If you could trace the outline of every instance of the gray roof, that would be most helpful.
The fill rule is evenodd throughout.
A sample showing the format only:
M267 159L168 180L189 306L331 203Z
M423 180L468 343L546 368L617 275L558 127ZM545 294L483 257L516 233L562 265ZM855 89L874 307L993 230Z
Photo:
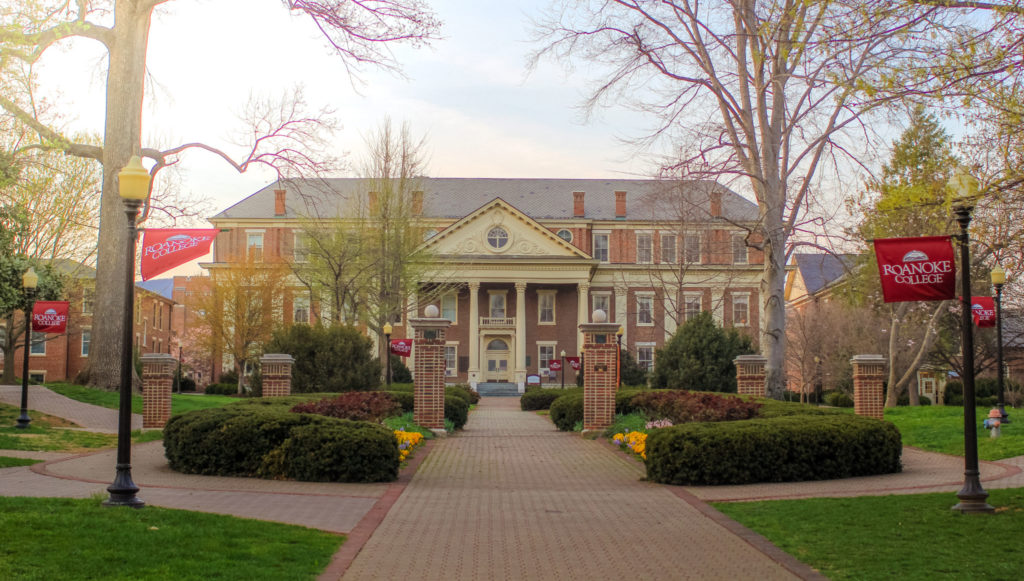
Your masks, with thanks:
M857 255L847 254L843 255L796 253L793 258L804 282L808 294L813 295L843 277L853 266Z
M173 278L165 278L163 279L152 279L145 281L137 282L136 286L157 294L168 299L173 300Z
M683 213L680 209L665 211L664 193L674 188L685 192L685 198L672 198L676 208L685 207L687 220L709 220L709 192L716 191L722 193L722 214L725 219L740 222L752 222L758 219L758 206L729 189L709 181L678 182L657 180L571 179L424 178L420 178L417 189L424 191L423 213L424 217L459 219L499 197L534 219L573 219L573 192L584 191L585 219L615 220L615 191L626 191L627 219L638 220L657 218L661 220L678 220ZM287 190L285 218L312 216L331 218L341 216L346 201L367 191L366 180L359 178L333 178L321 180L290 180L272 183L217 214L211 219L254 219L274 217L275 189Z

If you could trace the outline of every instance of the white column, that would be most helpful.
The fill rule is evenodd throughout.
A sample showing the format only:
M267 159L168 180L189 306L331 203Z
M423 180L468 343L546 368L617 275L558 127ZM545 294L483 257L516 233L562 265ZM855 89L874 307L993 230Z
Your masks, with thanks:
M626 345L628 332L627 315L628 310L627 303L627 287L623 286L616 286L614 290L615 312L615 317L614 321L620 325L623 329L622 341L622 345Z
M576 328L580 329L579 325L590 322L590 315L588 307L589 303L589 282L579 282L577 288L578 295L577 299L578 303ZM575 354L577 357L582 350L583 340L583 335L582 331L578 330Z
M676 320L672 313L669 312L669 303L666 301L664 310L665 314L664 316L665 338L666 342L674 334L677 328Z
M470 281L468 284L470 296L469 333L468 341L469 345L469 357L468 378L471 389L476 390L480 375L479 358L479 349L480 345L479 330L479 293L480 283L476 281Z
M526 325L525 296L526 282L517 282L515 285L517 306L516 313L516 361L515 376L518 386L518 390L521 394L525 392L526 372Z

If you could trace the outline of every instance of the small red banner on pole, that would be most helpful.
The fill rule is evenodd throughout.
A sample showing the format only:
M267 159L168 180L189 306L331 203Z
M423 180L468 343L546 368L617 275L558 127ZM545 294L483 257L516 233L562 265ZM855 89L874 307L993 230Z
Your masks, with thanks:
M32 315L32 329L35 332L48 333L64 333L66 330L69 308L69 302L65 301L39 301L34 304Z
M575 371L579 371L581 366L580 361L580 357L567 357L565 358L571 368Z
M973 296L971 302L972 316L976 326L980 327L996 327L996 317L994 299L990 296Z
M148 229L144 232L140 269L143 280L148 280L165 272L175 267L207 254L219 231L215 229Z
M562 365L560 361L556 360L551 360L553 361L549 361L548 368L551 371L559 371L562 369Z
M403 357L410 357L412 350L413 339L392 339L390 342L390 352L395 355Z
M926 301L939 301L955 298L956 272L952 242L949 236L935 236L933 237L876 239L874 243L885 302Z

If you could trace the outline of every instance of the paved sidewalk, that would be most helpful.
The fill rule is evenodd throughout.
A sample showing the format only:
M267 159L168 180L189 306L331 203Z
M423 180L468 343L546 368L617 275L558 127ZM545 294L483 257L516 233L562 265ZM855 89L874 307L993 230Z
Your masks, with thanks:
M28 405L30 409L69 420L90 431L108 433L116 433L118 424L118 411L77 401L58 394L43 386L30 385L28 392ZM20 407L21 395L21 386L0 385L0 402ZM132 430L142 429L142 415L132 414Z

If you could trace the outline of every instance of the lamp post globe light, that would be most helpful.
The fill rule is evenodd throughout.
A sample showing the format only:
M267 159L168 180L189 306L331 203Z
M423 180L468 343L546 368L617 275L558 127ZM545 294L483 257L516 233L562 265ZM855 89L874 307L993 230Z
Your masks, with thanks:
M563 348L560 353L561 371L560 369L561 381L561 387L564 391L565 385L565 371L566 373L565 364L566 351Z
M24 314L25 332L22 378L22 385L20 407L20 414L17 420L16 427L22 429L29 429L31 420L28 414L27 406L28 402L29 356L31 347L33 299L38 283L38 276L35 272L33 267L29 267L23 275L22 281L26 302Z
M952 185L957 194L954 211L961 232L956 237L959 243L961 259L960 264L961 302L962 356L964 411L965 466L963 488L956 494L960 502L951 508L964 513L991 513L995 509L986 502L988 495L980 483L977 441L977 427L974 372L974 350L971 296L969 235L968 231L973 209L973 203L978 191L978 182L972 175L961 171L951 179Z
M114 481L107 489L110 494L109 498L102 503L106 506L127 506L140 509L146 504L136 496L139 489L132 480L130 460L132 369L132 352L135 266L137 228L136 221L140 207L149 194L150 176L143 166L138 156L133 156L118 174L119 190L125 209L128 230L123 321L121 371L119 391L119 404L116 472Z
M1004 373L1003 350L1001 306L1002 289L1005 282L1005 272L998 264L991 272L991 280L996 292L995 298L996 318L997 350L997 374L998 402L997 407L1001 415L1001 423L1009 423L1009 419L1005 410L1004 387Z
M384 324L383 329L382 329L385 336L385 345L384 349L386 361L385 376L386 374L386 386L390 389L392 382L391 353L390 352L390 338L393 331L393 326L388 322Z

